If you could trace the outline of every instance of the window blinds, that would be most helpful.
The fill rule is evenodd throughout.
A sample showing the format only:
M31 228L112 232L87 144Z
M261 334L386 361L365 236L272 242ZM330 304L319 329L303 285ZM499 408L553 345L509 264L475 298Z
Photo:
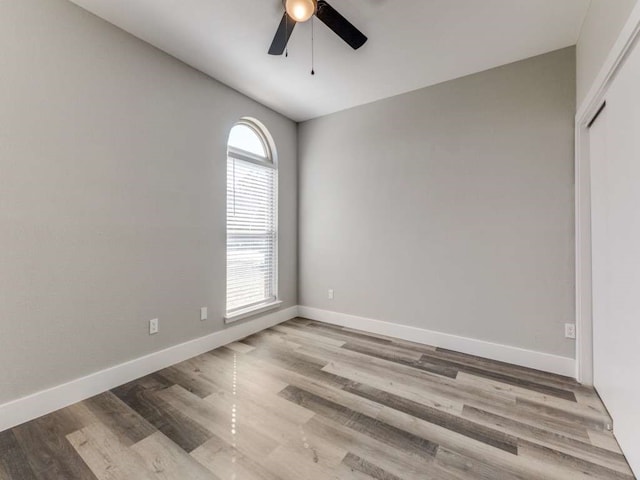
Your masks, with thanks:
M230 150L227 163L227 315L274 301L276 297L276 242L277 238L276 225L276 193L277 171L269 165L246 159L235 158Z

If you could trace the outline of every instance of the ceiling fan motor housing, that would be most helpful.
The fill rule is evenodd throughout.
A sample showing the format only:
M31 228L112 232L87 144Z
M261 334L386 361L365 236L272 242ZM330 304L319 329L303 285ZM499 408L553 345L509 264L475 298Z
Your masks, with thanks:
M301 23L307 21L315 14L317 7L317 0L284 0L286 13L294 20Z

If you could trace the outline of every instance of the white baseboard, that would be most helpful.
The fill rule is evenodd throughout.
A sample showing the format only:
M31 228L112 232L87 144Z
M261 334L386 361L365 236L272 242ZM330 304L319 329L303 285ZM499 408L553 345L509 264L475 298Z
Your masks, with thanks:
M499 344L412 327L346 314L309 307L299 306L298 311L299 316L336 325L343 326L451 350L548 372L575 378L576 369L575 359Z
M253 334L297 316L297 307L295 306L265 315L248 322L233 326L206 336L199 338L117 365L55 387L0 405L0 432L106 391L128 382Z

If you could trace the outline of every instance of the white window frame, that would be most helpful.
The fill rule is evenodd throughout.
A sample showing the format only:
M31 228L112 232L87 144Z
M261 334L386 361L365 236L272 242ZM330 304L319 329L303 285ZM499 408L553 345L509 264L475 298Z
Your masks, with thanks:
M254 132L261 141L266 153L265 157L231 146L227 144L227 170L230 160L245 162L275 170L273 189L273 205L274 215L273 219L274 229L272 274L271 283L272 298L257 303L249 304L228 311L227 296L225 292L225 323L230 323L247 318L278 307L283 302L278 299L278 246L279 234L278 211L278 170L273 143L265 127L255 120L245 118L235 123L233 127L240 125L248 127ZM226 241L228 247L228 217L226 223ZM228 289L228 262L227 269L226 289ZM227 194L227 203L229 198Z

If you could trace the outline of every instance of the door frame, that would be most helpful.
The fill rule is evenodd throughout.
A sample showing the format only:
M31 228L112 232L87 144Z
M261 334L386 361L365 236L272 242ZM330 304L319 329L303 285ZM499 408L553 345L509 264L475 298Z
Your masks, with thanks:
M591 87L578 109L575 119L575 232L576 330L577 335L576 348L576 378L579 382L593 386L593 345L592 284L591 221L591 204L589 142L589 123L596 116L604 101L609 87L621 65L640 37L640 1L635 6Z

